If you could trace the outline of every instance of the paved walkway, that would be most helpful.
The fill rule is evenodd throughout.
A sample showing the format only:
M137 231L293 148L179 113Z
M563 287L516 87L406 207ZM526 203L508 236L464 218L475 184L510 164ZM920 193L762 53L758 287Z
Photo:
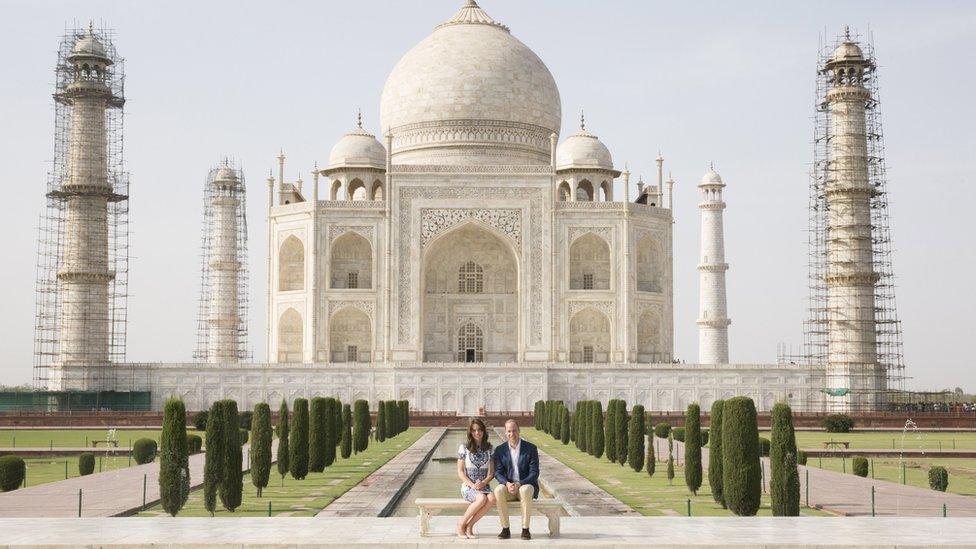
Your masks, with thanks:
M924 517L941 517L943 503L947 508L947 514L952 517L976 517L976 498L880 480L860 477L853 474L825 470L815 467L799 466L801 504L807 504L807 493L806 482L809 477L809 506L847 516L871 516L871 486L875 487L875 516ZM764 485L764 491L768 494L770 470L769 458L762 458ZM667 441L655 438L658 459L667 457ZM675 440L675 456L683 463L683 444ZM708 447L703 447L702 452L703 469L708 470Z
M113 517L138 510L145 503L150 504L159 500L159 487L158 482L159 466L158 459L152 463L98 473L16 490L0 494L0 517L79 517L79 490L81 494L81 517ZM205 454L199 453L189 457L191 488L202 486ZM249 445L244 447L243 469L248 470ZM272 456L275 456L276 440L273 445Z
M494 535L498 527L497 516L484 517L479 539L458 541L452 532L457 518L447 516L431 518L431 537L419 537L417 518L200 518L0 519L0 545L170 546L177 545L239 546L249 544L271 547L295 547L301 545L345 547L407 547L475 544L481 547L614 547L625 545L638 547L819 546L969 546L973 544L976 519L908 518L773 517L726 518L702 517L565 517L561 519L562 537L549 538L544 519L532 520L533 541L498 540Z
M442 427L433 427L413 444L330 504L314 518L357 517L378 517L381 512L438 441L447 429Z

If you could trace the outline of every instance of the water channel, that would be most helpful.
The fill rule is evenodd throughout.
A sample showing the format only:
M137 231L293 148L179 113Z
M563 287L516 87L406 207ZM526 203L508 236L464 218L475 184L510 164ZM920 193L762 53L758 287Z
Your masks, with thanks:
M460 481L457 475L457 449L466 441L466 431L462 429L449 429L439 444L412 486L403 497L392 516L408 517L416 517L419 513L413 501L418 498L460 498ZM491 441L494 446L503 441L492 433ZM442 514L461 515L462 511L447 511Z

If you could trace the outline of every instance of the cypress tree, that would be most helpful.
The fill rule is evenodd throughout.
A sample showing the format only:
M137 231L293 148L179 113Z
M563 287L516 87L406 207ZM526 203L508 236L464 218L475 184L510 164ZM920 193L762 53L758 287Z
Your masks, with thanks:
M695 496L702 483L702 464L701 445L700 408L698 404L694 403L688 406L686 414L685 425L684 455L685 463L684 469L685 483L690 490Z
M340 402L336 399L330 397L325 399L325 419L324 424L326 428L323 461L325 467L331 466L335 462L336 456L336 448L337 444L341 438L341 408L338 408ZM336 419L338 419L338 428L337 425Z
M252 440L250 453L251 467L251 480L257 491L257 497L261 497L263 489L268 485L271 469L272 451L272 440L273 436L271 424L271 414L270 407L265 403L257 403L252 414Z
M548 434L552 433L551 432L552 410L552 400L546 400L543 405L544 409L543 415L544 419L543 431Z
M799 476L797 466L797 453L791 408L786 403L776 403L772 410L771 426L770 479L770 493L773 516L799 516L800 488Z
M612 462L616 462L616 418L618 399L610 399L608 404L604 422L605 444L605 453L608 460Z
M326 452L329 438L327 432L330 418L327 417L327 406L326 399L322 397L313 397L310 403L308 447L309 445L308 472L323 472L326 466Z
M294 415L290 430L289 455L290 475L297 480L302 480L307 476L308 470L309 448L309 414L308 401L304 398L297 398L294 403Z
M397 435L399 433L396 429L396 420L395 401L387 401L384 403L386 408L385 415L386 424L385 433L386 438L391 438Z
M225 451L225 475L219 489L219 495L224 508L232 512L241 505L243 486L243 460L242 445L240 435L240 423L236 400L225 400L224 405L225 433L226 440Z
M279 442L277 452L277 469L279 474L282 478L289 472L289 425L288 416L289 412L287 403L283 398L279 411L278 434Z
M541 400L536 400L534 406L533 423L534 427L537 431L541 431L543 423L542 402Z
M378 442L382 442L386 439L385 426L385 404L383 400L378 402L375 432L375 440Z
M635 472L641 471L644 465L644 441L645 423L644 408L640 405L634 405L628 427L628 463Z
M625 401L619 400L617 406L617 411L615 417L615 424L614 428L616 432L615 437L617 462L622 466L627 463L629 449L628 446L628 415Z
M580 403L581 411L581 418L579 435L580 441L580 450L586 453L589 453L588 446L589 432L589 428L591 417L590 401L584 401Z
M204 507L213 516L215 512L218 489L225 475L226 445L224 412L223 407L223 401L217 401L212 404L208 414L206 433L204 477Z
M672 483L673 479L675 476L674 464L673 449L673 433L668 433L668 449L667 472L667 476L670 486Z
M159 475L158 480L161 505L166 512L175 517L186 501L189 493L190 483L188 464L189 449L186 432L186 415L185 406L182 400L171 398L165 403L163 425L160 442L161 451Z
M646 463L646 467L649 477L653 477L656 469L655 438L656 437L650 436L647 442Z
M403 400L403 404L404 431L410 428L410 405L408 400Z
M561 437L560 440L563 445L567 445L569 441L570 437L570 414L568 409L564 405L561 412L562 416L560 430Z
M354 402L354 413L353 446L354 453L358 453L366 450L368 446L369 435L371 430L371 420L368 403L366 400L361 399Z
M723 472L722 467L723 463L722 442L723 400L719 399L712 404L710 415L709 442L709 457L708 478L713 499L726 508L723 492Z
M728 509L740 516L754 516L759 509L761 493L761 477L757 420L754 402L749 397L734 397L724 402L722 416L723 495Z
M601 401L594 401L592 415L592 438L591 453L594 457L599 458L603 456L605 449L604 418Z
M345 404L342 408L342 433L340 445L341 455L342 459L348 459L352 453L352 416L350 404Z

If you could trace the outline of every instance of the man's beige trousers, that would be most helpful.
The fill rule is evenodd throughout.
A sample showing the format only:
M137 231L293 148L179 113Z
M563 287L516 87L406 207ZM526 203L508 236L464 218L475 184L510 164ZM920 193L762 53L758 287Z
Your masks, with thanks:
M516 494L511 494L507 489L506 484L499 484L494 490L497 503L500 522L502 528L509 528L509 519L508 502L513 501L520 501L522 512L522 529L529 529L532 507L534 488L532 485L521 485Z

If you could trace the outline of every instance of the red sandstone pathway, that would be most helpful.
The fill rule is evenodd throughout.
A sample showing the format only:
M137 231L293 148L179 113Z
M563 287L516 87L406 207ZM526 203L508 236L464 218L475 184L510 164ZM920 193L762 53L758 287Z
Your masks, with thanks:
M81 490L81 517L112 517L138 509L143 505L143 488L145 482L145 503L150 504L159 499L159 487L158 483L159 465L158 460L152 463L78 477L12 491L0 494L0 517L79 517L79 490ZM191 487L201 486L203 480L204 452L189 456ZM244 446L243 470L247 470L249 446ZM272 457L276 455L277 440L273 445Z
M947 508L947 515L951 517L976 517L976 498L906 485L811 467L799 466L801 505L807 504L806 489L807 472L809 472L809 506L848 516L871 516L871 487L875 486L875 515L883 516L941 517L943 503ZM656 455L660 459L667 456L667 441L654 438ZM764 492L769 493L769 458L763 458L764 480ZM683 445L675 440L675 458L683 463ZM708 447L702 449L703 468L707 471L708 461Z

